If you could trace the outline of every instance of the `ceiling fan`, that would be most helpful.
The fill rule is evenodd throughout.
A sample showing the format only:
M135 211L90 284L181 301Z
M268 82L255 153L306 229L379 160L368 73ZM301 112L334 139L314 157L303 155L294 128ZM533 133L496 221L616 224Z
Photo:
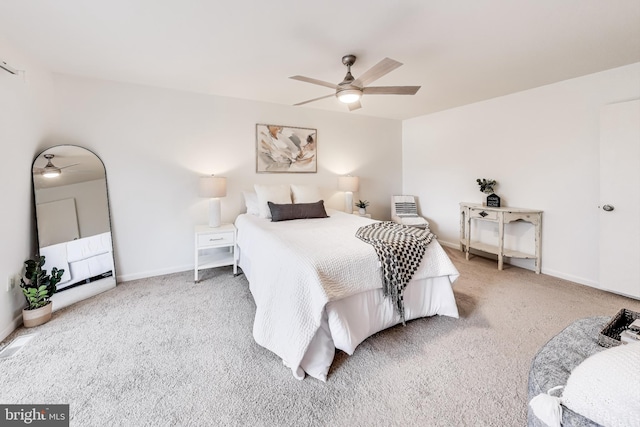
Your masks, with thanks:
M342 57L342 62L348 69L347 73L343 81L337 84L298 75L290 77L292 79L327 87L335 90L335 94L331 94L295 104L297 106L305 104L330 97L335 95L339 100L347 105L350 111L361 108L360 98L365 94L378 95L414 95L419 90L421 86L390 86L366 87L369 84L404 64L389 58L385 58L365 72L355 80L351 73L351 68L357 59L355 55L349 54Z
M47 164L42 168L34 168L33 173L38 173L46 178L51 178L59 176L62 172L62 168L63 169L80 164L78 163L62 167L56 167L51 160L56 156L53 154L44 154L43 157L47 160Z

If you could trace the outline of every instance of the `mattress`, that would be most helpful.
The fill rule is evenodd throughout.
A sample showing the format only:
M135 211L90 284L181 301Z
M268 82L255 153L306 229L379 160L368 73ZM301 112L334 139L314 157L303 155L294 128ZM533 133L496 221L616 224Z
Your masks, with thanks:
M276 222L246 214L237 217L239 264L248 279L256 305L253 334L257 343L277 354L292 371L296 378L301 379L307 374L324 381L337 348L351 355L362 341L373 334L401 322L388 299L383 297L380 265L373 247L354 237L357 229L374 221L366 218L329 210L329 218ZM434 240L427 248L424 258L405 292L406 320L438 314L459 317L451 285L458 276L458 272L438 242Z

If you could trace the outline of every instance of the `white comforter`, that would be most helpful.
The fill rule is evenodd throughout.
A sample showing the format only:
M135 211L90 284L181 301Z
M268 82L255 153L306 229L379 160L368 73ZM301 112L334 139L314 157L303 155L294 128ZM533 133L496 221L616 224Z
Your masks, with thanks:
M241 256L248 256L251 260L249 283L256 305L256 312L253 334L257 343L277 354L294 372L298 369L308 347L321 324L323 312L326 304L358 293L382 287L381 272L376 254L372 246L355 237L356 229L375 221L361 217L331 210L329 218L274 222L246 214L239 216L236 221ZM413 280L429 277L450 276L452 283L459 274L440 245L429 245L422 263L414 275Z

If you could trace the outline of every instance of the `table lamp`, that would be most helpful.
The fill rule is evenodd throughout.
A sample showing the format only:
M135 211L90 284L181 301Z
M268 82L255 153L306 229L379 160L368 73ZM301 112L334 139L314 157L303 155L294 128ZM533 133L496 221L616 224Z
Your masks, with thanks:
M202 197L210 198L209 211L209 227L215 228L220 226L221 222L221 212L220 197L226 197L226 178L212 175L205 177L201 177L199 185L199 196Z
M349 213L353 213L353 192L358 191L359 185L359 178L356 176L347 175L345 176L340 176L338 179L338 189L345 192L345 212Z

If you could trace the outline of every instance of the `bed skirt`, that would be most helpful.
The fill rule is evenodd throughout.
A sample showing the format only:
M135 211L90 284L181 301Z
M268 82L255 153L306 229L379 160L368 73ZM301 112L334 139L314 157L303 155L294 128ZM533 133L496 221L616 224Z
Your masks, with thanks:
M390 299L384 297L380 288L356 294L340 300L329 302L325 307L320 326L309 346L298 369L293 372L295 378L302 379L307 375L326 382L328 372L334 358L336 347L351 356L358 345L372 335L390 327L401 323L400 317L394 309ZM440 276L411 281L405 290L405 316L406 320L437 315L443 315L458 318L458 311L451 285L450 276ZM251 262L247 257L243 257L240 250L239 257L239 265L247 278L251 275ZM368 313L367 317L361 314Z

